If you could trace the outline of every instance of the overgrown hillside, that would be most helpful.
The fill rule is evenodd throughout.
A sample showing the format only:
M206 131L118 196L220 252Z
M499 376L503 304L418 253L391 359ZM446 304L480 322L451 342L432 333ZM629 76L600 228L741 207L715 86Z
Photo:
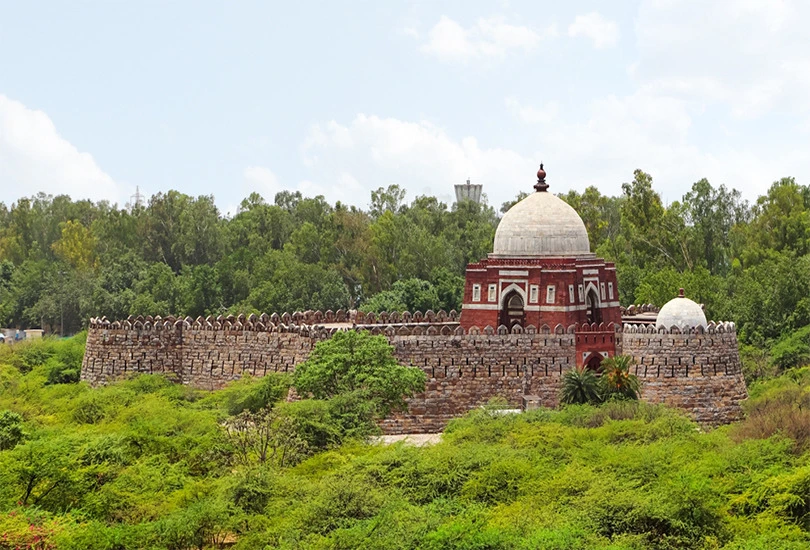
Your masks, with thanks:
M206 394L148 375L97 390L67 381L81 359L81 339L0 347L0 548L118 549L299 548L459 549L724 548L745 549L808 548L810 539L810 369L791 369L779 378L753 384L746 421L706 433L675 411L631 401L503 416L487 408L451 423L440 444L426 448L365 443L361 419L350 416L356 407L343 399L283 402L290 381L277 377L240 381L221 391Z

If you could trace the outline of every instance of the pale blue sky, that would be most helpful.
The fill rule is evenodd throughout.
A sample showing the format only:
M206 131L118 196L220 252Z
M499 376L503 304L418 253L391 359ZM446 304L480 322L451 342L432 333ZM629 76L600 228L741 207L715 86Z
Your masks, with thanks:
M397 182L408 190L408 199L430 192L452 203L452 185L472 177L496 205L531 187L538 162L545 161L553 192L594 185L614 195L637 167L650 172L666 201L677 200L699 177L738 188L750 199L764 192L772 181L788 174L810 184L810 39L804 30L810 23L810 4L769 0L690 2L651 0L618 2L76 2L0 2L0 200L7 204L40 191L125 203L138 185L146 195L174 188L190 194L213 194L222 210L230 211L253 189L271 201L276 190L293 189L367 207L371 189Z

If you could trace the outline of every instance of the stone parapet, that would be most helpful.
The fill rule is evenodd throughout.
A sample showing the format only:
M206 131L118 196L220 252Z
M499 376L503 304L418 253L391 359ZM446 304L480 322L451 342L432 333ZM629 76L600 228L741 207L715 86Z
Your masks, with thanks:
M408 412L388 418L381 424L387 433L410 433L441 430L448 421L497 397L505 399L510 407L520 408L525 396L531 396L534 405L557 407L563 374L577 364L578 348L615 337L617 350L634 358L633 372L642 380L642 399L684 409L705 425L717 425L737 419L741 414L740 402L747 394L741 370L734 323L710 323L708 329L685 332L632 325L532 326L463 328L448 315L421 315L419 322L400 314L395 324L379 324L363 316L364 324L351 323L341 327L302 323L304 319L316 319L315 313L294 318L294 314L196 318L135 318L112 322L106 319L91 319L81 377L94 386L139 373L159 373L199 389L217 389L245 375L263 376L269 372L292 372L297 364L307 359L315 344L340 330L365 330L386 336L399 363L421 368L427 375L426 391L410 400ZM324 322L335 317L320 314Z

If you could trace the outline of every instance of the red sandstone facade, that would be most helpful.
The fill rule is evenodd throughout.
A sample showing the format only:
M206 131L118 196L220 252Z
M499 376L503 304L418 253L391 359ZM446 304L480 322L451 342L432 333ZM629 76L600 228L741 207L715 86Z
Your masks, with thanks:
M535 192L516 204L505 214L496 232L493 253L486 259L467 266L462 312L460 323L463 329L494 327L505 327L506 331L521 330L533 325L537 329L562 327L566 329L587 326L587 336L577 336L575 365L596 368L605 357L613 356L616 351L615 328L622 325L615 265L591 254L586 229L579 215L563 201L547 192L546 173L541 163Z
M464 329L505 326L511 330L515 325L541 327L594 325L585 336L577 336L576 364L596 367L604 357L615 355L614 328L607 325L621 326L621 318L615 265L592 255L578 257L504 258L492 257L467 266L462 312L460 323ZM601 324L604 330L598 330Z

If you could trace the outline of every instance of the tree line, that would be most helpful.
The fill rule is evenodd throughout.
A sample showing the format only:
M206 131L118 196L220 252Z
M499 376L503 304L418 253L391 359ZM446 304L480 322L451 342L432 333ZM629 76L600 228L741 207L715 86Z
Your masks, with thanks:
M448 205L434 197L419 196L408 202L403 188L393 185L373 191L366 209L287 191L276 194L272 203L255 193L244 199L233 217L223 216L210 196L193 197L176 191L154 194L145 205L115 205L41 194L0 207L0 325L15 327L41 326L66 335L81 330L90 316L125 317L129 315L203 315L223 313L351 308L374 310L460 308L465 266L490 252L500 213L486 203L461 202ZM743 200L739 191L701 179L678 201L665 205L649 174L637 169L619 196L607 196L594 187L559 195L580 213L588 230L593 252L617 264L621 304L642 303L664 304L683 286L690 297L706 305L707 317L736 321L742 341L760 348L810 324L810 189L789 177L776 181L753 204ZM501 206L502 214L513 202Z

